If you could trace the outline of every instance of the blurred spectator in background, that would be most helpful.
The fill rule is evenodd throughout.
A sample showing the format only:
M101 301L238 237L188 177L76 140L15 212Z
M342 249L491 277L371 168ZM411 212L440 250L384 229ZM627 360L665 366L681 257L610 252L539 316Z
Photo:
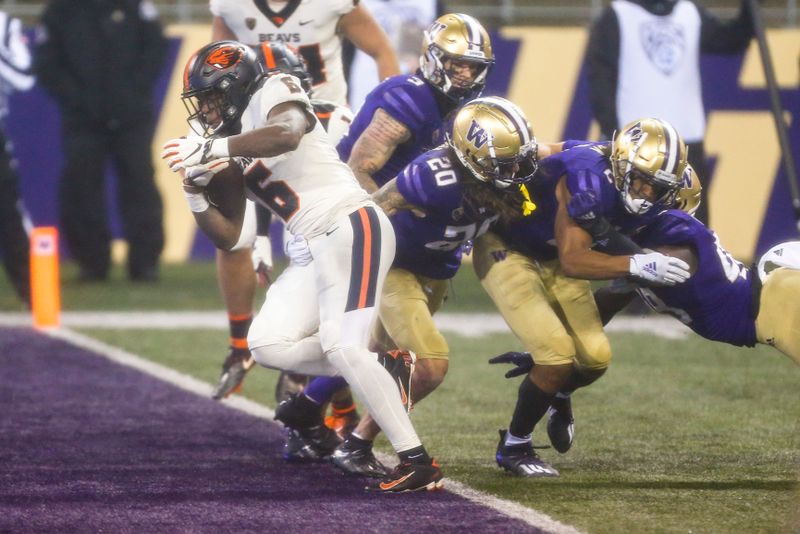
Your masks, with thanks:
M615 0L603 12L591 29L587 52L590 103L604 139L610 139L615 130L638 118L653 117L668 120L689 145L689 161L703 182L708 179L704 145L706 121L703 104L699 61L701 53L740 53L746 49L753 34L752 17L746 0L742 4L739 14L735 19L723 22L690 0ZM707 225L709 217L706 197L710 187L703 187L703 201L695 216Z
M150 0L52 0L46 7L41 20L34 63L39 82L57 102L61 112L63 145L65 161L59 193L61 228L72 255L79 265L81 281L98 281L108 278L111 259L111 237L107 217L104 172L109 155L118 173L117 200L128 245L127 271L133 281L155 281L158 276L158 263L164 242L161 198L155 184L151 150L154 122L152 91L167 50L157 12Z
M2 126L8 111L8 100L11 93L30 89L34 83L34 78L31 72L31 56L26 39L22 33L21 20L10 17L0 10L0 149L0 220L0 249L5 269L18 295L26 304L30 306L29 250L29 237L30 221L24 209L19 194L19 180L13 155L11 142L6 139Z
M444 13L444 7L441 0L361 0L361 4L371 13L386 33L398 57L401 74L414 73L419 67L420 45L424 29L433 21ZM384 78L380 77L375 63L362 51L355 48L349 41L345 41L343 52L345 59L345 67L348 74L348 101L352 109L357 111L370 91Z

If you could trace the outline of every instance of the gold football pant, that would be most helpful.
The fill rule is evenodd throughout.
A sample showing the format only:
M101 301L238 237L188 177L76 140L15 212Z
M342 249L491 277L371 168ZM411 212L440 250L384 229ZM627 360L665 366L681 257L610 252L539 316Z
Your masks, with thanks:
M800 270L781 268L772 272L766 279L761 292L759 313L756 322L756 332L758 341L773 346L800 364Z
M448 280L439 280L417 275L403 269L391 268L386 278L379 306L379 320L374 328L372 338L382 350L400 348L413 351L421 359L447 359L450 350L445 339L435 326L432 315L442 306L448 291Z
M480 237L475 243L473 265L481 283L514 333L532 355L537 365L563 365L575 362L580 369L597 370L608 368L611 358L610 343L605 335L589 282L565 276L558 260L538 262L509 249L498 235L487 233Z

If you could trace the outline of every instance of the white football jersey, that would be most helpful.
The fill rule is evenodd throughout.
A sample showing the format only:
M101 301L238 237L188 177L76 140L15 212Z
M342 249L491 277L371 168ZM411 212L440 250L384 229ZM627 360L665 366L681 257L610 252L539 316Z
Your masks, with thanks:
M302 235L310 239L327 231L337 218L371 203L369 195L361 188L349 167L341 161L322 124L315 117L315 124L312 130L304 135L296 150L275 157L259 158L248 164L245 170L245 179L248 197L266 206L284 221L288 231L294 235ZM242 132L263 127L271 110L277 105L287 102L297 102L304 106L313 118L314 113L307 95L300 87L300 81L291 75L279 74L266 79L252 97L241 118Z
M210 10L213 15L222 18L240 42L254 47L262 42L282 42L297 49L304 58L311 76L315 97L341 104L347 104L347 88L343 70L341 54L342 38L336 31L339 19L355 7L355 0L287 0L280 11L273 11L270 7L268 0L210 0Z

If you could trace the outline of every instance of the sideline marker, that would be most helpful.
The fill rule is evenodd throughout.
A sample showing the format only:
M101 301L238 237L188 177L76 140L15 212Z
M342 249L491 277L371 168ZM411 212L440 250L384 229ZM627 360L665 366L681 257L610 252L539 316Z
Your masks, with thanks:
M41 329L57 328L60 324L60 295L59 272L58 237L57 227L37 227L31 232L30 253L31 285L31 293L33 324L35 328Z

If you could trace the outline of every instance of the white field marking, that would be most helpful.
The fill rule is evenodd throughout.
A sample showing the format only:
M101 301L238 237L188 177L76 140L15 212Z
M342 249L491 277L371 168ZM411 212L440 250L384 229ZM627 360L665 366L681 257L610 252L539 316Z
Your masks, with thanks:
M43 333L90 351L122 365L133 368L153 377L205 398L210 398L213 391L212 385L136 355L63 327L45 331ZM447 478L445 489L477 504L489 508L551 534L580 534L579 530L559 522L546 515L516 503L489 495ZM244 398L238 394L223 401L225 405L268 421L273 424L274 411L265 406ZM396 462L396 457L378 452L380 460L390 465Z
M147 329L169 330L182 329L228 329L227 314L222 310L198 312L139 311L125 312L62 312L61 317L62 325L72 328ZM441 331L450 332L467 337L482 337L490 334L510 332L505 322L498 313L449 313L445 312L435 315L435 322ZM651 315L639 317L617 316L606 327L607 332L638 332L670 339L684 339L692 332L687 327L672 317ZM31 318L29 314L21 313L0 313L0 326L31 326Z

